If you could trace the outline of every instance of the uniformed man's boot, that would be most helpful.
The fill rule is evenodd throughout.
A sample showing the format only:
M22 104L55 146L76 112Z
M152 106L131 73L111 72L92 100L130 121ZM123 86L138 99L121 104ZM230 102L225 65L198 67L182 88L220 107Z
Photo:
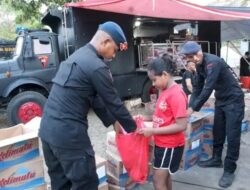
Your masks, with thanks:
M215 156L212 157L212 158L205 161L201 161L197 164L201 167L212 167L221 168L223 167L221 157Z
M225 188L226 188L232 185L233 181L234 181L234 177L235 177L234 173L232 173L224 171L223 175L222 176L219 181L219 186Z

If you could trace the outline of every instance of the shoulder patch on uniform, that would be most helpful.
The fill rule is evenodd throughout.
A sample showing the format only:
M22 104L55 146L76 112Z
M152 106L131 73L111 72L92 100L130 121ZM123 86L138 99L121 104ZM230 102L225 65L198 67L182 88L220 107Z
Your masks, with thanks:
M214 65L215 64L211 63L207 65L207 69L210 68L212 68Z

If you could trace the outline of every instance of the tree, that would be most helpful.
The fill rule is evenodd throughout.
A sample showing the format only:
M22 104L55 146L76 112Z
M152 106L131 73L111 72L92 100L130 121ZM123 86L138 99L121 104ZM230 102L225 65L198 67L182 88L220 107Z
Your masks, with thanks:
M45 7L49 8L52 7L61 6L65 3L68 2L72 2L69 0L2 0L0 3L0 12L1 12L5 13L2 15L12 15L13 19L9 19L3 18L1 15L1 19L4 21L0 23L2 24L2 25L0 29L0 37L3 38L9 39L13 38L14 35L15 37L15 29L16 25L19 25L24 26L31 29L37 28L41 28L42 26L40 21L43 15L42 14L42 9Z
M3 1L5 4L16 12L16 20L15 20L17 24L24 24L29 26L27 27L36 28L41 26L41 25L40 21L42 16L42 12L41 11L42 7L46 7L45 6L49 8L53 6L62 6L68 0L3 0Z
M0 26L1 24L0 33L0 39L14 39L16 35L15 34L15 24L14 22L15 16L13 12L5 6L3 5L1 5L0 8Z

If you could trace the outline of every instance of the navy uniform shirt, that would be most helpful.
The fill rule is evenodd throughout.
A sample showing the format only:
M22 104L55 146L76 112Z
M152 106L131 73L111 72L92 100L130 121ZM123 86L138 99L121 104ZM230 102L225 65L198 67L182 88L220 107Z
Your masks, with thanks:
M106 127L113 124L117 119L127 132L131 132L136 129L136 125L134 121L118 96L113 86L112 76L108 67L91 44L88 44L78 50L65 61L61 63L58 71L53 81L53 85L47 102L45 106L41 122L39 134L41 139L55 146L74 149L85 149L87 153L94 154L87 131L88 127L87 115L91 106Z
M215 90L215 96L216 100L215 105L217 106L221 106L230 104L234 102L242 102L244 96L242 91L237 81L232 74L224 60L212 54L204 53L204 55L202 63L196 67L197 71L196 79L195 84L193 88L193 92L191 96L189 107L190 107L195 111L199 111L202 106L207 100L210 96L213 90Z

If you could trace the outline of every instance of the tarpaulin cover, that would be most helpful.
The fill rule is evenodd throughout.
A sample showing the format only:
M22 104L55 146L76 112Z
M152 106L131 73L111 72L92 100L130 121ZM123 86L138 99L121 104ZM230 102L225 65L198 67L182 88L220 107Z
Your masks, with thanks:
M85 0L81 2L69 3L64 4L70 7L77 7L87 9L117 13L139 16L153 17L160 18L174 19L189 20L201 20L216 21L235 20L250 19L250 13L246 13L240 12L235 11L221 10L214 8L210 8L203 6L201 6L180 0Z
M240 39L250 39L250 20L243 20L239 21L226 21L222 22L221 27L221 40L224 41L228 41Z

